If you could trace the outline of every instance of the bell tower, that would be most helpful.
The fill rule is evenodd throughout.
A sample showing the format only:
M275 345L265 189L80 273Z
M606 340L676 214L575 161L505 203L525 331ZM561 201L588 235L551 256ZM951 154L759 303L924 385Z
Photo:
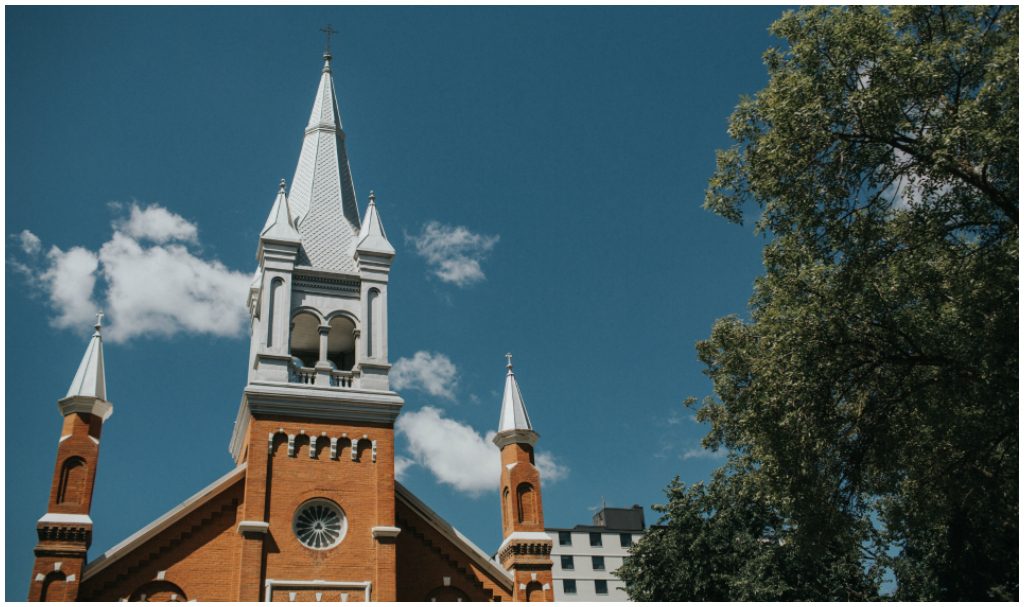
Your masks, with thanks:
M394 422L404 401L389 386L387 302L389 273L395 252L388 239L372 192L361 221L332 74L332 55L327 50L292 184L280 183L257 245L257 268L248 293L251 333L248 378L229 448L238 465L246 465L245 495L237 531L243 538L236 600L347 600L348 596L388 601L396 600L394 441Z
M113 405L106 400L105 379L101 329L102 314L98 314L93 335L66 396L57 402L63 422L47 510L37 523L38 540L28 601L76 601L88 548L92 539L91 503L96 474L102 425L113 413Z
M501 451L501 498L503 541L498 550L498 557L502 565L512 572L514 580L513 601L553 601L551 548L553 544L544 529L540 474L535 462L534 446L539 436L533 429L513 370L511 354L507 354L507 371L498 430L493 440Z

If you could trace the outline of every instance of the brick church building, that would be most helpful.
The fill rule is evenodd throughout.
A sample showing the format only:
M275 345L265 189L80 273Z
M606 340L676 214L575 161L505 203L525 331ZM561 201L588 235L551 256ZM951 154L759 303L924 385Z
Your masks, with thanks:
M258 240L258 267L247 295L252 332L247 378L229 447L236 466L214 482L103 554L88 558L93 526L90 511L103 427L114 409L106 394L100 321L66 397L58 401L63 424L47 511L37 522L38 539L29 597L33 601L456 601L552 601L550 539L544 532L540 479L532 448L538 436L533 430L509 361L495 444L501 449L500 513L504 539L492 558L395 480L394 424L404 400L389 387L388 336L388 279L395 251L387 239L372 192L360 218L327 52L291 188L282 182Z

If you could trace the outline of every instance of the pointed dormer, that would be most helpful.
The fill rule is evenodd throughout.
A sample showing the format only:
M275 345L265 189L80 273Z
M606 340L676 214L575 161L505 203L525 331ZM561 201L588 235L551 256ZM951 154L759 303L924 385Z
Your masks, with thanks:
M58 402L62 414L66 416L71 413L89 413L98 416L105 421L113 413L113 405L106 400L105 374L101 328L102 314L98 314L94 331L74 378L65 397Z
M302 242L297 265L321 271L356 273L353 254L360 224L356 195L345 144L345 137L332 78L330 53L325 53L321 78L305 133L301 152L289 195L291 211Z

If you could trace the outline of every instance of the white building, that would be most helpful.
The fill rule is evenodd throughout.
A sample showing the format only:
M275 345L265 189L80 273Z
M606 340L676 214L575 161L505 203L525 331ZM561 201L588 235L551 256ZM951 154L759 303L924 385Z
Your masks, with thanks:
M553 543L552 553L555 601L624 601L629 600L623 584L614 574L628 554L629 547L643 535L645 529L643 508L637 504L630 508L603 508L595 514L591 525L578 525L572 528L545 528Z

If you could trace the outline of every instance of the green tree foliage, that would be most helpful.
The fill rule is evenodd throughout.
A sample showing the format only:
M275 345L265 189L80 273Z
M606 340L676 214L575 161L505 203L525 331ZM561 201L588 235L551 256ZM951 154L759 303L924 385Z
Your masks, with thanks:
M771 82L753 98L741 100L729 123L735 146L719 153L704 206L735 223L757 211L756 229L767 236L764 275L755 281L750 319L721 318L697 350L716 391L698 407L698 418L712 424L704 445L729 452L729 462L707 485L669 485L661 527L638 544L621 572L632 598L650 600L871 599L885 593L884 575L895 576L895 598L906 600L1016 599L1018 595L1018 13L1015 7L812 8L786 13L771 29L786 45L765 54Z

